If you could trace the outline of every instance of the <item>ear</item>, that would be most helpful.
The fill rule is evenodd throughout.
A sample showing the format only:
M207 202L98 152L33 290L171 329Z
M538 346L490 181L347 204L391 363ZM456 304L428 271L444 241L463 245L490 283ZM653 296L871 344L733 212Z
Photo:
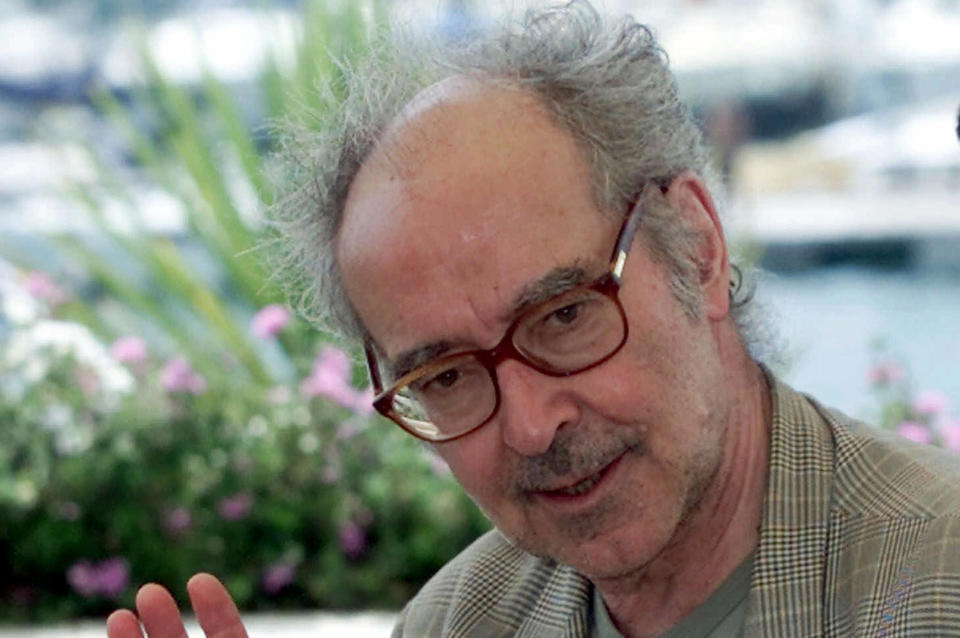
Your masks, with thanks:
M713 320L721 320L729 314L730 304L729 290L730 280L730 267L727 247L717 209L707 187L699 176L692 172L686 171L673 179L665 196L671 205L682 217L687 230L693 233L696 241L693 257L696 261L706 316Z

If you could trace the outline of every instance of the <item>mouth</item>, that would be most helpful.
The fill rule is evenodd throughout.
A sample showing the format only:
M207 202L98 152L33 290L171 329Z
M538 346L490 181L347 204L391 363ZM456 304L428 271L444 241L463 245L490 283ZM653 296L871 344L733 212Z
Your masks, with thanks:
M538 495L544 496L552 499L563 500L578 499L594 491L615 468L624 455L621 454L605 466L598 471L586 477L571 485L556 489L539 491Z

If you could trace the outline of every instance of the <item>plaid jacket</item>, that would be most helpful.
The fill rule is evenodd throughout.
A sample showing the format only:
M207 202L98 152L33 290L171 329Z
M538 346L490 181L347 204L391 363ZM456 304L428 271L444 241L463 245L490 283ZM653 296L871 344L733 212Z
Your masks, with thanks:
M920 636L927 637L960 636L960 458L937 449L915 445L850 420L771 378L773 413L769 483L747 608L744 635L784 638ZM568 566L535 558L512 546L496 531L484 535L439 572L403 610L393 638L460 637L589 637L592 585Z

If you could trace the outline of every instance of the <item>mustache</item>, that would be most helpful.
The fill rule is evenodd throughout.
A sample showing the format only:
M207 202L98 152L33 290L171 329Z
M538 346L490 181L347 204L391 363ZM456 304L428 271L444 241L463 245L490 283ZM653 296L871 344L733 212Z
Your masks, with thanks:
M640 428L618 428L616 432L587 432L582 429L575 427L568 430L560 430L548 449L540 455L527 457L518 457L516 465L512 470L512 484L521 492L549 490L568 483L573 479L580 479L592 475L626 452L643 454L646 447L646 436Z

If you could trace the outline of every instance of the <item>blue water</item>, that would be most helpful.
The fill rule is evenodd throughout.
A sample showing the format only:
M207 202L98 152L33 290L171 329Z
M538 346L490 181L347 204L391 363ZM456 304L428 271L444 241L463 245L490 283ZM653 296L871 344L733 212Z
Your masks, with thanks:
M796 388L813 394L828 404L860 417L876 415L877 401L870 393L867 373L876 356L872 344L882 339L887 353L904 362L917 390L938 390L950 399L953 414L960 417L960 273L876 270L848 267L835 267L805 271L799 274L765 274L758 291L758 299L771 307L788 355L784 376Z

